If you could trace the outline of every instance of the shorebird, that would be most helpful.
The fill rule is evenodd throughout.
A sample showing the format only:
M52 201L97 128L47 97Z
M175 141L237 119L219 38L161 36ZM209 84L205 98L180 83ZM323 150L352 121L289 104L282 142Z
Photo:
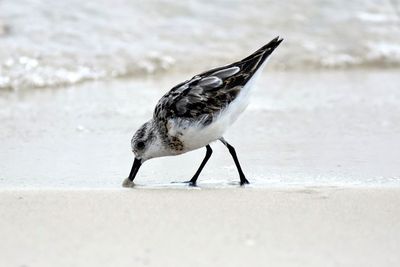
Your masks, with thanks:
M234 161L240 177L240 185L250 184L242 170L234 147L225 140L223 135L227 129L245 109L249 101L249 94L256 78L261 72L267 59L283 39L277 37L249 56L237 62L201 73L175 86L160 99L155 108L152 118L141 126L134 135L131 141L131 147L135 157L129 176L123 181L123 186L130 187L134 185L133 181L141 165L147 160L158 157L175 155L179 155L202 147L206 147L206 154L194 176L187 182L194 187L202 170L211 156L212 150L210 143L219 140L227 147Z

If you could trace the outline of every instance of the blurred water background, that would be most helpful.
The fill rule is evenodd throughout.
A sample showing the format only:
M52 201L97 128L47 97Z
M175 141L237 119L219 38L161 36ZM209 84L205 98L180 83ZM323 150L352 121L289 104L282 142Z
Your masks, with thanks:
M400 68L400 0L377 0L331 1L309 0L273 1L266 0L242 1L188 1L76 0L61 1L43 0L0 0L0 90L28 88L55 87L79 83L83 81L124 77L140 77L147 75L174 72L199 71L240 59L278 35L286 39L271 69L292 69L297 70L312 69L385 68Z
M244 114L224 135L236 148L244 169L253 186L323 185L400 186L400 0L327 1L319 0L263 1L205 1L71 0L61 1L39 0L0 0L0 188L66 187L75 188L119 188L130 169L133 157L130 147L130 139L137 128L151 117L157 100L176 84L202 71L241 59L278 35L286 39L273 55L254 91L255 96ZM145 163L137 179L138 184L154 186L171 186L170 182L188 180L204 156L203 148L181 156L160 158ZM217 142L212 144L215 153L200 177L201 186L224 187L239 179L227 149Z

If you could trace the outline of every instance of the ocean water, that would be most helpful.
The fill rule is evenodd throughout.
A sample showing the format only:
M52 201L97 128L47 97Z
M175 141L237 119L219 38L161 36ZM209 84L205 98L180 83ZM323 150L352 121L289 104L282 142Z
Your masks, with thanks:
M130 139L137 128L151 117L155 103L169 88L201 71L241 59L278 35L286 39L273 55L256 86L251 104L225 136L236 148L246 174L254 187L291 186L400 186L400 0L328 1L305 0L289 1L175 1L99 0L95 1L0 0L0 188L120 188L123 180L129 173L133 158L130 147ZM181 156L155 159L145 163L137 177L138 186L156 188L188 188L171 182L189 180L204 156L203 148ZM237 187L237 173L229 154L221 144L213 144L214 153L199 179L200 187Z
M321 1L313 0L269 1L227 1L223 0L205 1L182 1L74 0L62 1L40 0L1 0L0 5L0 90L11 90L72 85L83 81L127 77L140 77L162 73L189 71L199 71L240 59L278 35L286 39L269 68L274 69L295 69L396 68L400 67L400 0L388 0Z

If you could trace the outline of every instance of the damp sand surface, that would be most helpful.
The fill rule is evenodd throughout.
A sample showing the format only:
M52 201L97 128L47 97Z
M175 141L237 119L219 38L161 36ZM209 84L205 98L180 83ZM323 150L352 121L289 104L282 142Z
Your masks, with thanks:
M128 174L133 158L129 146L132 133L151 116L156 101L171 87L193 74L183 74L144 79L90 82L68 88L10 91L0 93L0 171L0 257L3 266L245 266L399 266L400 221L400 145L400 104L399 77L396 71L358 71L340 72L282 72L266 71L255 89L251 104L225 136L236 148L244 170L252 184L243 188L238 186L238 177L230 155L220 143L212 144L214 153L199 179L199 186L195 188L171 181L184 181L191 177L204 156L204 148L181 156L156 159L146 162L136 177L136 188L121 188L121 182Z
M243 168L253 187L290 186L400 186L400 82L398 71L384 71L364 70L340 72L273 72L267 68L258 82L248 108L227 132L225 137L236 149ZM154 107L160 97L177 83L194 75L189 73L143 79L90 82L75 87L24 90L0 93L0 119L1 123L0 140L0 188L119 188L124 178L128 175L133 159L130 147L130 139L139 126L151 118ZM205 149L200 149L180 156L160 158L147 161L142 167L135 181L139 187L183 187L170 182L189 180L205 155ZM238 175L230 155L220 142L210 144L215 151L199 179L199 186L205 188L226 187L238 182Z

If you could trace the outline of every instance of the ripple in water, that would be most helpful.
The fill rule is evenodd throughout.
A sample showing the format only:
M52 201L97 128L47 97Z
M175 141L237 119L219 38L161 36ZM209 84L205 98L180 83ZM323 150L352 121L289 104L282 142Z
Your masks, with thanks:
M337 1L323 2L315 0L288 1L272 3L268 1L239 2L228 2L221 0L206 3L202 1L181 2L159 1L85 1L71 0L67 2L59 1L49 1L22 0L18 1L1 1L0 7L0 89L54 87L75 84L83 81L131 76L138 77L174 71L197 72L242 58L277 35L284 37L285 41L268 68L273 69L326 69L372 67L400 67L400 18L393 1L384 2L376 0Z

